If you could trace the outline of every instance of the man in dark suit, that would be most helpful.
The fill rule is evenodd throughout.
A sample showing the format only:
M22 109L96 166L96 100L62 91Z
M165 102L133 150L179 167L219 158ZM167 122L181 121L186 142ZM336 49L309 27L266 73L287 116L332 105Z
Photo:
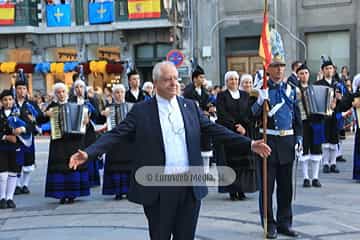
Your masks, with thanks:
M294 61L291 65L292 70L292 74L288 77L287 83L288 83L293 87L299 87L299 82L297 74L297 70L302 64L302 62L298 60L296 61Z
M214 105L210 102L210 96L208 90L204 87L204 83L206 80L205 72L198 64L192 72L192 83L186 86L184 90L183 97L194 100L206 116L210 117L210 113L215 113L216 109ZM205 166L208 167L210 163L210 157L213 155L212 150L211 138L206 134L202 134L201 139L201 154L203 158Z
M139 73L135 70L131 70L127 75L128 79L129 89L126 93L125 96L125 100L126 102L135 103L145 100L146 93L140 88L140 77Z
M178 71L172 62L162 62L155 65L153 72L154 83L158 93L153 99L136 104L121 123L113 130L105 134L94 144L83 151L79 151L72 156L68 166L75 169L90 157L110 150L115 144L127 139L138 150L134 153L132 174L128 196L129 200L143 205L145 214L148 220L150 236L152 240L170 240L172 235L174 240L194 240L196 226L200 208L201 199L207 195L207 186L191 184L187 186L174 186L167 187L142 185L135 181L134 175L139 168L153 166L159 166L162 170L161 174L172 176L187 174L191 174L195 166L203 166L200 153L200 133L207 133L217 140L239 146L239 151L245 153L251 150L263 156L268 156L272 150L261 140L252 142L249 138L237 134L221 126L211 122L200 110L193 101L177 97L177 87Z

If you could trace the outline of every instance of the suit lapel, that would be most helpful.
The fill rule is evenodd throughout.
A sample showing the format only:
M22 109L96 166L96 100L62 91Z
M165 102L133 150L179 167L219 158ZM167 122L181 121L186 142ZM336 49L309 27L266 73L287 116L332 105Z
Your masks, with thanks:
M154 140L155 139L159 139L159 143L162 148L163 154L164 154L164 158L165 160L164 144L162 132L160 123L158 106L157 103L156 97L149 99L150 108L149 115L151 119L151 125L152 129L151 131L155 136Z
M191 123L191 114L195 114L188 111L191 109L187 105L182 98L178 97L177 96L177 100L179 105L183 120L184 124L185 132L186 143L188 151L188 154L190 154L190 148L193 144L191 142L191 138L189 138L189 134ZM190 160L190 155L189 157L189 162Z

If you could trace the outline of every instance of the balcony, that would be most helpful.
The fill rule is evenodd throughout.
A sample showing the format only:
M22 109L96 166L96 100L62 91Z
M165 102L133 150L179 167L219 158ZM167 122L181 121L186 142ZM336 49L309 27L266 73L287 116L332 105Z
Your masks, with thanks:
M47 6L42 1L43 17L45 18L42 23L38 24L37 13L37 4L39 0L29 0L17 4L16 9L16 24L9 26L0 26L1 29L0 34L16 34L21 33L38 34L67 33L78 32L76 33L87 32L112 31L121 30L143 29L158 28L168 28L174 26L168 14L162 5L164 1L160 0L160 13L155 13L154 17L146 16L148 18L133 18L129 17L129 0L116 0L110 1L112 5L111 11L113 11L112 17L112 21L96 22L89 21L89 10L91 3L87 0L75 0L68 3L70 7L70 22L67 26L55 25L49 26L47 18L48 17ZM60 18L61 12L56 19Z
M38 0L31 0L27 1L21 1L14 2L16 1L10 1L6 4L4 3L0 3L0 10L4 19L0 19L2 20L2 26L38 26L37 9Z

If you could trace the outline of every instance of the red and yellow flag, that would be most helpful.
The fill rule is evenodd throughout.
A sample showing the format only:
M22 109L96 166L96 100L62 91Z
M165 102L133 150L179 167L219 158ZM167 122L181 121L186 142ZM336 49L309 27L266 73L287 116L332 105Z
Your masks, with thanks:
M265 4L264 17L261 35L259 49L259 55L262 59L263 57L263 63L265 70L266 70L271 62L272 58L271 48L270 35L269 26L269 22L267 6L267 1L265 1Z
M154 18L160 18L161 12L161 7L160 0L128 0L128 18L131 19L135 19Z
M13 25L15 21L15 4L11 3L6 3L4 4L0 4L0 25Z

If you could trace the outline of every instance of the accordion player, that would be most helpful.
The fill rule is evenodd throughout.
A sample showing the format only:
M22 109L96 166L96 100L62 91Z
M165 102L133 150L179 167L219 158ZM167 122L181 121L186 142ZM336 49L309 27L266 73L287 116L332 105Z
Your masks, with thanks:
M109 114L107 117L106 124L107 122L107 130L109 131L111 130L123 120L124 120L127 114L131 109L133 105L134 104L130 103L125 102L125 103L116 104L112 104L107 107Z
M86 133L86 128L85 119L88 117L89 111L86 105L80 105L76 103L65 103L51 108L53 115L50 119L51 131L51 138L54 140L59 139L68 134L83 135Z
M307 115L311 115L314 114L318 115L331 116L333 112L331 108L331 104L334 98L334 89L329 87L318 85L310 85L305 89L304 89L302 97L303 97L303 102L305 110L306 108Z

